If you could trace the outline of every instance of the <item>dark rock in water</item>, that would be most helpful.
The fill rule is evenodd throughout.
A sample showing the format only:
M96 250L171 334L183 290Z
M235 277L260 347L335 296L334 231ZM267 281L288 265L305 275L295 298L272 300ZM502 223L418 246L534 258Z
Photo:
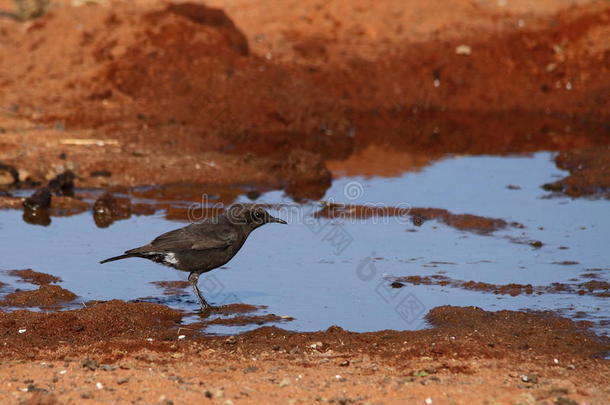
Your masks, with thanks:
M74 179L76 178L75 174L71 170L67 170L49 181L48 186L49 189L53 195L74 197Z
M115 221L115 220L128 218L131 214L131 202L127 199L118 199L110 194L107 193L96 200L93 207L93 214L95 223L99 227L107 227Z
M31 209L25 208L23 215L23 219L26 223L34 225L48 226L51 222L50 214L48 209Z
M42 187L24 201L23 205L26 210L39 210L48 209L51 204L51 193L48 187Z

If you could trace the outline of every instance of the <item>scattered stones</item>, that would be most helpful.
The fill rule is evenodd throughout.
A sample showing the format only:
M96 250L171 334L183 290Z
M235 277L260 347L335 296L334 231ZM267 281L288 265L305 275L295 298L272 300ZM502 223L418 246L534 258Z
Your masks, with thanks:
M74 181L76 177L72 171L68 170L64 172L59 174L50 180L47 187L53 195L73 197L74 195Z
M82 367L91 371L95 371L96 370L100 367L98 362L89 358L85 358L81 363L81 367Z
M117 369L117 367L113 365L109 364L102 364L100 367L101 370L106 371L113 371Z
M554 404L557 405L579 405L578 402L575 401L571 399L564 397L559 397L555 400Z
M131 202L127 199L120 199L115 197L108 193L106 193L95 201L93 208L93 214L94 220L97 226L102 228L107 227L116 220L129 218L131 214Z
M34 211L35 210L42 210L50 208L51 204L51 194L50 190L46 187L42 187L36 191L29 197L25 200L23 204L25 209Z
M165 395L161 395L159 398L159 405L173 405L174 403L172 400L168 399Z
M538 383L538 376L534 374L522 374L520 377L521 381L534 384Z

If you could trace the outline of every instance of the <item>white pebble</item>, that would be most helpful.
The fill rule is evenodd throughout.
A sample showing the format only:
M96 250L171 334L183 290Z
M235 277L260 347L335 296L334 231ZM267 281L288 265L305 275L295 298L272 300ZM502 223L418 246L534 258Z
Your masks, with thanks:
M148 338L146 339L148 342L152 342L153 340L153 338Z
M460 45L455 48L455 53L458 55L467 55L465 56L471 55L472 50L470 46L463 44L464 45Z
M20 334L22 334L26 332L28 330L25 328L21 328L23 329L19 329L18 332Z
M59 374L63 375L67 373L67 370L62 370L58 372L60 373Z
M178 338L178 340L181 340L186 338L186 336L184 335L179 335Z
M553 359L554 364L559 364L559 360L556 358Z
M96 384L96 388L100 390L104 388L103 384L101 382L97 382Z
M426 397L425 403L429 405L432 404L432 400L429 396L427 399Z
M434 79L433 83L434 87L439 87L440 85L441 84L439 79Z

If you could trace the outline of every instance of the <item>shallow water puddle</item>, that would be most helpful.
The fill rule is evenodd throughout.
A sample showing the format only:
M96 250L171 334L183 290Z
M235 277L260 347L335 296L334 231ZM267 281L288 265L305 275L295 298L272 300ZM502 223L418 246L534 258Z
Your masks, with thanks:
M396 178L341 178L335 181L324 200L352 205L373 204L378 207L430 207L518 222L525 228L511 226L488 235L459 230L430 219L417 227L410 216L360 219L349 217L331 219L311 215L320 210L320 203L297 204L279 191L263 193L255 202L273 204L272 214L289 220L290 226L268 225L253 232L239 254L225 267L202 276L200 286L207 299L216 304L243 303L262 307L254 315L274 314L295 319L281 318L283 328L298 330L319 330L335 324L354 331L389 329L417 329L427 326L423 317L432 307L443 305L475 305L489 310L510 309L551 310L576 319L594 321L597 332L610 332L610 306L603 289L553 293L511 295L439 285L403 283L402 288L392 288L391 282L397 278L412 276L442 276L454 280L482 282L501 285L511 283L549 286L553 283L579 285L592 280L610 282L610 253L606 247L610 236L610 201L550 197L540 186L565 175L553 165L550 152L525 157L458 157L445 159L417 173L408 173ZM161 233L183 225L163 218L162 213L119 221L106 228L96 228L90 212L69 217L54 217L49 227L26 225L19 211L0 211L1 242L3 248L2 269L28 268L62 277L62 286L78 294L82 301L117 299L132 300L142 298L190 311L198 307L189 287L168 295L152 281L186 280L186 274L137 258L99 266L98 261L144 243ZM259 326L253 323L236 325L213 324L206 327L209 333L234 333ZM2 272L0 280L19 288L31 288ZM542 247L531 247L530 241L542 241ZM235 201L252 202L245 195ZM173 203L187 207L189 202ZM187 321L199 319L193 314Z

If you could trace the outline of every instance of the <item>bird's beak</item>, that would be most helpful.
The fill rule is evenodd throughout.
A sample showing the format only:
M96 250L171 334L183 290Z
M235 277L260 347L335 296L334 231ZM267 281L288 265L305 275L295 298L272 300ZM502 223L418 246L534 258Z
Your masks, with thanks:
M284 224L287 224L287 222L281 219L270 216L268 223L269 222Z

